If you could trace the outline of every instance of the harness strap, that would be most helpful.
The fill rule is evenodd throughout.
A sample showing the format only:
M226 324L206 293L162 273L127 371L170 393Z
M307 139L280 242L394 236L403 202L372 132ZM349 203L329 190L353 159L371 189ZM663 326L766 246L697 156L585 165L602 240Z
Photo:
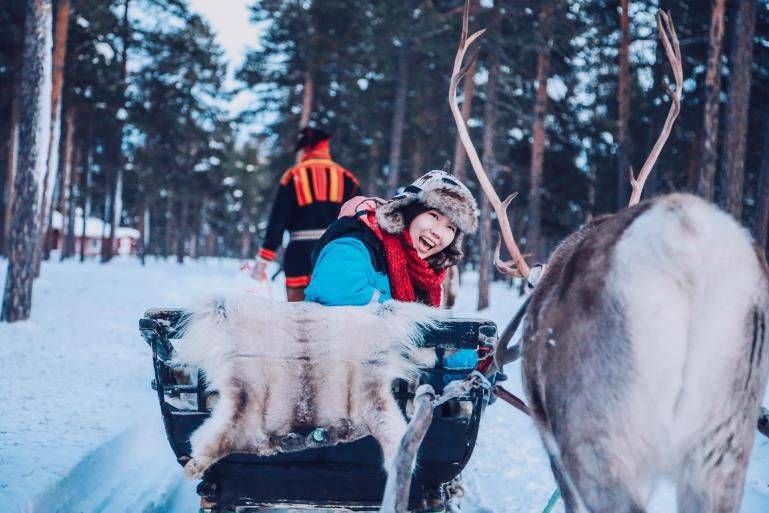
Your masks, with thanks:
M523 400L517 397L517 396L510 392L500 385L495 385L494 390L495 395L522 412L529 416L531 416L530 410Z

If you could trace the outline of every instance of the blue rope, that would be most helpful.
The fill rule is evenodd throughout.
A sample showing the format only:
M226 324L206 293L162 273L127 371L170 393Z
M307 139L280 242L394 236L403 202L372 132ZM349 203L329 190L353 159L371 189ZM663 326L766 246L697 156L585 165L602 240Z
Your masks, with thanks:
M556 488L552 494L549 500L542 513L550 513L556 504L561 495L559 488Z

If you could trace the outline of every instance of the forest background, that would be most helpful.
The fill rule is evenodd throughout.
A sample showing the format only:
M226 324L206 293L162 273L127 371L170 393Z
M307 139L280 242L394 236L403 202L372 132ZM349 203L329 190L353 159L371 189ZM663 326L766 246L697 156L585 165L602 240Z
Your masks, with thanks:
M233 115L227 105L239 90L223 86L228 66L211 26L182 0L3 0L0 10L0 249L9 256L14 225L27 222L12 206L29 191L19 188L19 174L30 173L37 185L34 203L36 248L32 269L39 274L39 260L50 258L50 226L53 209L65 218L61 259L75 258L75 214L100 217L111 227L130 226L141 230L138 257L193 258L220 256L251 259L259 246L279 175L294 162L293 145L298 128L308 123L333 132L333 158L359 176L365 194L386 197L429 169L441 168L446 160L481 195L456 134L447 101L449 78L459 36L462 0L254 0L250 5L251 22L263 27L237 72L238 88L251 91L254 100L247 109ZM511 223L524 251L540 262L562 238L596 215L623 209L629 196L628 170L640 168L661 130L670 103L664 83L670 71L657 37L655 12L669 9L680 37L684 74L682 110L644 192L644 197L674 191L690 191L716 202L736 216L766 249L769 230L769 0L471 0L471 27L489 29L480 41L478 59L462 85L462 108L472 136L501 196L519 192L510 209ZM484 201L481 231L468 239L466 267L480 270L478 308L488 306L493 214ZM33 174L25 142L35 116L23 101L40 94L50 95L50 126L45 127L50 148ZM115 233L106 231L101 261L110 261ZM49 38L49 55L33 52L35 39ZM6 302L3 319L25 318L9 310ZM37 84L23 69L37 65Z

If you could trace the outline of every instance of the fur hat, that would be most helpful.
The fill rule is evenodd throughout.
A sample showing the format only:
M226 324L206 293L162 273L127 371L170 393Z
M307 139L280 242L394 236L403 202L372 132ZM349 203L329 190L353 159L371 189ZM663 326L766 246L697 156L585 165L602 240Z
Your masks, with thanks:
M385 231L393 234L402 233L406 229L402 209L415 203L419 203L430 209L437 210L449 218L458 229L458 233L450 245L442 251L428 259L433 267L442 268L455 264L461 257L461 245L464 233L472 233L477 229L479 212L477 204L469 189L450 173L440 170L432 170L416 180L388 202L377 208L376 217L379 227Z

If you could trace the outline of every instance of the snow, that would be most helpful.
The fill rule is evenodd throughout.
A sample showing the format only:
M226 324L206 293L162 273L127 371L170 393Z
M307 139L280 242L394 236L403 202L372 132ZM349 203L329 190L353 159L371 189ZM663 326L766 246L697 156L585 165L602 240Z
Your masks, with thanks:
M149 259L144 269L134 259L118 259L105 265L94 262L44 262L41 279L35 282L33 316L29 321L11 324L0 323L0 339L5 357L0 360L0 389L6 392L0 411L0 511L12 513L85 513L98 512L191 513L199 507L194 484L186 481L166 441L155 393L149 388L152 372L150 351L138 333L138 319L146 308L183 305L200 296L221 291L249 289L268 296L267 287L251 280L235 260L213 260L184 263ZM486 411L473 457L463 475L466 491L465 512L541 512L555 488L547 460L533 425L527 417L499 401ZM503 283L492 284L492 307L476 313L475 276L466 274L455 314L491 318L501 326L505 325L521 300ZM769 440L758 435L751 459L742 513L769 512ZM653 512L672 511L673 490L665 485L654 500ZM508 389L522 395L519 364L508 366ZM272 284L274 296L284 298L281 284ZM4 283L6 262L0 259L0 279ZM560 501L555 511L563 511Z

